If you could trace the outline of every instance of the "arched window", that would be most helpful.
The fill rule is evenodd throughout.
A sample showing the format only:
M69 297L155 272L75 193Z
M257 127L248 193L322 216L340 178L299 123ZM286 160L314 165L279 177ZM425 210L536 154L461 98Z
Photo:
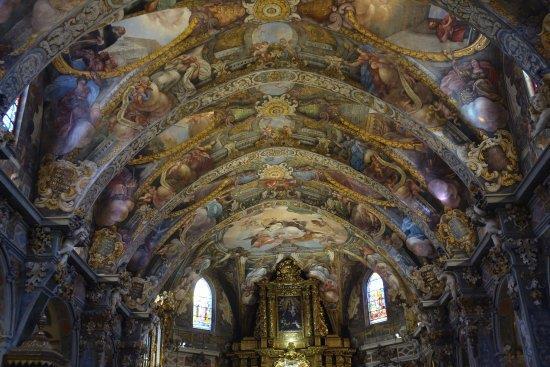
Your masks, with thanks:
M383 281L379 274L374 273L367 279L365 290L365 294L368 318L368 323L372 325L373 324L379 323L387 321L387 313L385 293Z
M536 93L536 85L532 78L526 72L522 70L522 72L526 88L528 93L528 97L530 98L534 96Z
M17 97L16 99L10 106L6 112L2 117L2 122L1 129L8 132L13 133L15 129L20 103L21 97Z
M28 92L28 85L23 92L14 100L7 110L4 115L1 115L0 131L7 132L11 133L15 135L20 120L22 115Z
M195 285L193 296L193 328L205 330L211 330L212 326L212 307L213 301L212 292L210 287L204 278L200 278Z

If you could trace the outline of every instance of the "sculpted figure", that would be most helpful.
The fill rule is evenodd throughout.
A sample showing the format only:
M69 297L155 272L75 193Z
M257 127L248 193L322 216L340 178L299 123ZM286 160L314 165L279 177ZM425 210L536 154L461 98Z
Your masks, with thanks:
M151 76L151 80L163 90L167 90L173 87L175 88L175 92L178 96L185 97L190 96L196 93L196 88L195 84L208 80L211 76L212 72L212 68L208 62L199 56L188 55L184 54L177 57L166 65L163 71L158 72Z
M173 102L171 98L160 90L158 86L152 80L147 77L144 77L134 86L132 91L128 95L130 102L126 112L125 117L141 125L145 125L166 115L173 105Z

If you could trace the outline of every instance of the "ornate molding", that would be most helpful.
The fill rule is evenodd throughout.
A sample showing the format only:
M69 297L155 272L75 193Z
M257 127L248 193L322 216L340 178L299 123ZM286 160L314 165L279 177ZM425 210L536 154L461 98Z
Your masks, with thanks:
M479 145L471 145L467 155L467 166L473 171L475 175L482 178L486 181L484 186L488 192L495 192L499 190L503 187L509 187L520 181L522 177L518 170L518 158L516 150L513 143L511 134L507 131L503 130L498 130L494 137L485 136ZM499 157L501 161L498 161Z
M418 59L427 61L446 62L472 55L483 50L488 46L490 42L485 36L481 35L471 44L464 48L454 51L428 52L405 48L385 40L361 25L357 19L353 10L349 9L347 13L347 21L351 24L354 29L362 35L365 41L374 45L393 52Z
M117 232L115 228L103 228L98 230L94 233L90 250L90 254L88 262L90 266L96 270L108 273L115 273L120 258L124 252L124 244L121 235Z
M63 160L55 160L50 157L48 157L39 170L38 179L38 198L34 201L37 207L53 210L60 210L66 212L70 212L74 210L76 206L76 199L81 194L96 171L97 167L95 163L90 161L83 161L78 164Z
M301 0L243 0L242 4L248 15L245 19L245 22L274 22L278 21L301 20L300 16L296 13L297 7Z
M510 262L508 258L502 250L500 245L494 245L489 251L483 260L483 264L487 272L495 279L499 279L510 272Z
M432 132L412 119L403 112L368 93L343 82L311 72L292 69L278 69L257 71L236 78L225 83L211 88L189 99L186 103L178 105L167 117L153 122L130 143L120 142L115 148L114 156L108 158L107 164L98 175L97 179L88 189L86 195L79 200L78 207L85 211L89 209L108 181L112 179L118 169L112 169L124 165L148 143L152 137L189 115L201 111L241 89L245 86L251 88L261 85L267 82L286 81L298 84L313 86L338 94L355 102L371 106L373 110L395 121L398 126L413 132L449 165L465 183L479 185L481 180L477 179L462 160L457 156L456 152L452 150Z
M445 248L451 257L461 256L465 256L469 257L475 250L477 243L477 235L474 227L465 213L457 209L451 209L453 210L448 210L443 214L437 227L437 236L441 242L445 244Z
M29 244L30 248L35 255L42 255L46 254L52 250L51 246L52 242L52 236L51 229L47 227L36 227L32 229L29 240Z
M419 291L423 294L424 298L429 299L434 299L439 297L443 294L446 285L444 281L440 280L439 274L440 272L439 268L435 265L431 264L427 264L418 269L411 270L411 281Z
M0 106L0 115L4 112L23 89L32 82L36 75L46 67L54 57L69 46L88 31L100 26L120 8L132 2L132 0L113 1L109 0L93 0L87 2L79 9L66 16L62 23L34 43L37 38L33 38L18 51L21 55L0 80L0 96L5 97Z
M155 276L151 276L144 278L134 277L130 279L128 286L128 292L123 295L123 299L127 306L136 311L145 311L149 309L149 303L152 299L152 295L156 292L158 283L159 285L159 279Z
M50 269L49 268L49 263L41 262L28 262L25 264L26 268L26 272L25 291L29 293L34 291L43 286Z

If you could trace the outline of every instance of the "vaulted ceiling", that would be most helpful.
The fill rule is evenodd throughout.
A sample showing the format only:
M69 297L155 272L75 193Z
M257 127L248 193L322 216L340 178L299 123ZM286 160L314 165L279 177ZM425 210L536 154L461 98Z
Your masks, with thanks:
M500 65L505 54L537 80L547 68L542 41L517 31L514 18L540 14L535 1L518 14L508 2L491 1L481 5L467 1L359 0L311 0L201 1L97 2L37 0L27 9L16 0L9 0L0 6L4 73L0 86L8 102L51 61L45 97L48 103L36 203L48 216L84 215L93 222L96 230L90 252L89 264L105 273L127 270L140 277L156 277L158 289L188 266L229 268L237 258L247 258L241 281L251 269L271 268L282 255L293 255L304 263L315 261L331 269L335 256L375 269L406 298L416 291L409 278L414 269L449 253L437 226L450 215L462 219L477 197L509 194L521 177L508 125L510 116L502 90Z

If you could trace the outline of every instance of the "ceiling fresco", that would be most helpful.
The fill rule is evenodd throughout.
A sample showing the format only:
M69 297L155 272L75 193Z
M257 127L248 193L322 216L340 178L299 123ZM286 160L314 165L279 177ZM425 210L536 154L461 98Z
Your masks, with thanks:
M264 253L275 253L310 251L317 251L322 250L328 246L336 246L344 244L348 238L348 234L344 226L331 220L327 220L321 216L303 209L284 206L278 206L262 209L248 214L246 218L233 222L223 233L221 244L224 248L230 250L240 248L254 255L260 255Z
M415 282L415 270L454 253L448 237L455 233L476 236L467 211L481 197L510 194L522 177L511 133L508 101L503 97L502 52L492 40L469 22L427 1L401 0L293 0L197 1L155 0L121 3L57 54L45 73L46 85L42 153L35 204L46 216L84 216L95 228L88 263L103 274L123 270L153 281L156 292L166 287L186 288L207 268L225 275L245 305L253 304L255 284L269 275L283 256L292 256L310 276L321 281L326 304L338 302L338 291L351 276L346 267L365 266L379 273L390 286L392 298L423 296ZM84 4L80 1L37 0L29 2L10 0L0 3L0 52L5 70L51 25ZM504 1L486 3L511 12Z

